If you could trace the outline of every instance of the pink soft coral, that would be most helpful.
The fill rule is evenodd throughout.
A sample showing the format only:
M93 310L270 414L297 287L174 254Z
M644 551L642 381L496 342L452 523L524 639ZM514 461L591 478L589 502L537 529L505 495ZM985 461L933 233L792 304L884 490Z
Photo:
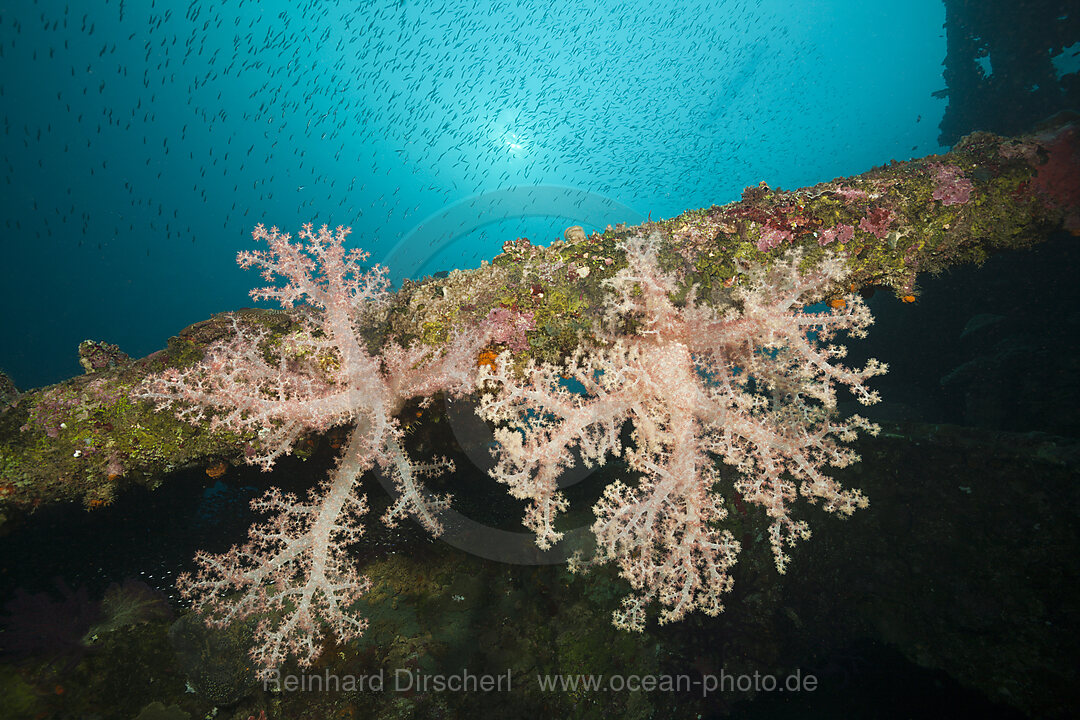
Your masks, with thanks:
M595 507L596 562L615 561L634 591L614 617L616 626L639 630L644 626L646 604L655 599L662 605L661 622L678 620L695 607L711 615L722 611L721 596L732 586L728 571L741 547L730 532L716 526L725 516L715 458L736 468L735 490L744 500L763 506L772 521L768 532L778 570L783 573L789 559L784 547L810 535L806 522L792 518L789 508L798 494L847 515L868 502L858 490L844 490L823 471L826 466L842 467L858 459L855 453L842 445L860 429L874 434L878 428L861 418L835 419L836 385L846 386L864 405L877 401L877 395L864 387L865 380L886 370L875 360L859 371L838 364L844 348L826 344L838 330L861 336L872 319L858 295L849 296L843 306L815 314L802 311L807 298L833 288L843 276L842 262L830 256L808 271L799 272L800 256L792 252L770 269L753 269L727 307L713 308L691 294L682 307L671 301L677 282L658 268L654 241L636 237L626 247L629 266L607 282L615 298L598 333L598 347L578 350L564 365L529 364L522 380L505 352L482 379L492 391L482 401L481 414L498 423L495 477L509 486L513 496L530 501L525 521L542 549L560 540L555 518L568 507L557 480L578 454L587 465L603 464L608 455L624 455L630 468L642 476L636 484L613 482ZM633 426L633 447L623 449L620 435L625 420ZM584 392L572 391L565 380L578 382Z
M250 528L248 541L221 555L198 553L199 573L180 577L179 590L216 626L259 613L253 656L266 671L277 666L291 653L304 665L316 659L327 630L341 642L360 634L367 624L350 607L369 584L347 558L346 547L361 535L366 504L357 489L357 479L375 463L393 477L400 495L383 518L389 524L411 514L434 535L442 531L438 515L449 499L426 495L418 477L448 469L449 461L414 463L402 449L403 431L395 418L406 400L439 392L458 393L473 388L476 354L486 341L487 333L478 328L452 336L444 352L417 343L404 347L391 341L379 356L371 353L359 331L363 318L387 302L387 282L384 268L364 269L365 253L343 248L348 228L314 230L305 224L296 244L276 228L256 227L253 237L267 243L269 249L238 254L241 267L259 266L268 282L281 275L287 283L253 290L252 298L278 300L285 309L304 301L309 309L295 315L302 329L273 343L266 333L234 321L234 337L209 347L202 361L184 369L172 369L148 380L137 393L190 421L258 436L246 460L267 470L303 433L351 423L352 429L335 470L304 499L272 489L251 505L271 518Z

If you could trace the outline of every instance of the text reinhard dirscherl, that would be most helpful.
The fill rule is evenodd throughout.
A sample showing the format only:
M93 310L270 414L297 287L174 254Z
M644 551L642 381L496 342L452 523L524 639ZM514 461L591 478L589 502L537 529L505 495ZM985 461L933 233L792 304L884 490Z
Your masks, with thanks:
M347 674L338 675L327 671L322 674L282 674L276 670L263 680L264 690L294 692L336 692L369 691L380 692L385 690L401 692L445 692L511 691L511 670L501 674L476 674L464 669L458 673L442 674L427 674L412 669L398 668L388 675L383 669L370 674L355 675Z

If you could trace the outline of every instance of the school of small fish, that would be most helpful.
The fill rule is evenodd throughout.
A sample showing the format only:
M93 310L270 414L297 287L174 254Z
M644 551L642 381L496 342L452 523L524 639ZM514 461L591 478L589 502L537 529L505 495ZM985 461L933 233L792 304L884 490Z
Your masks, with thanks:
M225 303L213 282L259 221L294 229L304 222L351 225L355 241L381 260L420 224L455 203L509 189L562 187L605 198L639 216L584 217L574 206L552 220L502 206L498 221L478 230L465 212L454 232L474 238L452 249L424 247L416 251L440 258L428 271L473 265L498 253L503 241L523 234L546 244L574 223L591 230L640 217L670 217L685 209L731 200L748 183L802 181L810 171L794 149L808 133L840 138L850 127L814 128L839 91L827 81L835 70L821 60L822 42L779 0L593 1L580 3L455 1L265 0L21 0L0 6L0 104L4 147L0 153L0 214L7 243L23 244L8 260L22 274L46 259L70 258L50 288L71 304L110 278L120 306L154 302L151 292L182 280L217 310ZM29 290L18 277L2 298L14 316L25 312Z

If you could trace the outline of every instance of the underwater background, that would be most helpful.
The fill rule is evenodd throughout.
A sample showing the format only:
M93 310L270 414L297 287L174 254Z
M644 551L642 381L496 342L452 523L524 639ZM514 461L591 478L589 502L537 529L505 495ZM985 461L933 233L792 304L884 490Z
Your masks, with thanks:
M3 118L0 367L22 391L81 374L77 347L86 338L115 344L132 358L146 356L191 323L255 303L246 294L257 279L235 265L257 222L294 232L304 222L352 226L351 242L388 267L394 284L488 261L515 237L546 245L574 224L590 232L737 200L746 187L796 188L943 151L974 130L1020 135L1057 112L1080 109L1080 20L1067 2L779 2L510 2L0 1L0 112ZM0 528L0 717L142 718L225 717L440 717L531 711L542 717L911 717L976 711L988 717L1065 717L1076 702L1078 508L1080 292L1075 238L1064 232L1034 249L994 256L984 265L921 278L919 302L905 305L883 290L867 298L877 320L867 340L850 344L853 365L874 356L892 365L875 384L886 400L869 415L886 427L884 441L865 446L854 484L872 496L869 525L818 526L785 579L750 561L719 619L699 616L637 636L614 631L607 622L619 581L573 576L560 567L507 567L430 542L420 529L370 526L360 563L381 589L370 601L371 631L340 657L361 667L456 668L649 673L800 668L822 679L821 692L796 698L740 691L725 695L545 693L483 699L434 693L274 695L247 681L242 659L185 620L173 584L198 549L223 550L243 536L267 477L248 466L185 470L154 492L139 487L90 514L81 506L48 507ZM482 462L454 495L493 525L514 526L521 509L489 495ZM305 460L284 460L271 482L301 492L334 463L333 437ZM419 440L452 455L455 439L444 427Z
M852 2L501 3L329 2L19 2L0 5L0 102L3 108L2 219L6 238L0 289L7 339L0 347L0 365L21 389L55 382L78 372L74 348L87 337L117 344L132 356L146 355L183 327L217 312L249 304L250 281L233 263L257 222L295 231L302 222L352 226L352 242L389 266L394 280L477 265L517 236L547 244L571 224L592 231L737 199L743 187L764 181L787 189L862 171L877 163L935 153L945 101L931 94L943 87L944 7L939 0L869 4Z

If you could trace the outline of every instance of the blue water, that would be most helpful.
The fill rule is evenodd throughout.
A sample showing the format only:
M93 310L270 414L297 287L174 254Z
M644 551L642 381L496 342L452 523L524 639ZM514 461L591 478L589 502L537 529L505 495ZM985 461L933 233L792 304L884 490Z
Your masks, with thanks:
M936 132L946 102L930 95L943 86L944 8L939 0L665 2L263 2L8 0L0 2L0 110L3 114L0 293L3 317L0 365L24 390L79 373L75 347L85 338L114 342L134 357L161 348L169 335L209 314L252 304L245 293L258 279L234 266L235 253L251 246L250 231L258 221L293 229L306 222L352 225L356 244L390 267L395 279L479 264L516 236L547 244L573 223L591 230L736 199L743 187L762 181L790 188L865 170L875 164L939 151Z

